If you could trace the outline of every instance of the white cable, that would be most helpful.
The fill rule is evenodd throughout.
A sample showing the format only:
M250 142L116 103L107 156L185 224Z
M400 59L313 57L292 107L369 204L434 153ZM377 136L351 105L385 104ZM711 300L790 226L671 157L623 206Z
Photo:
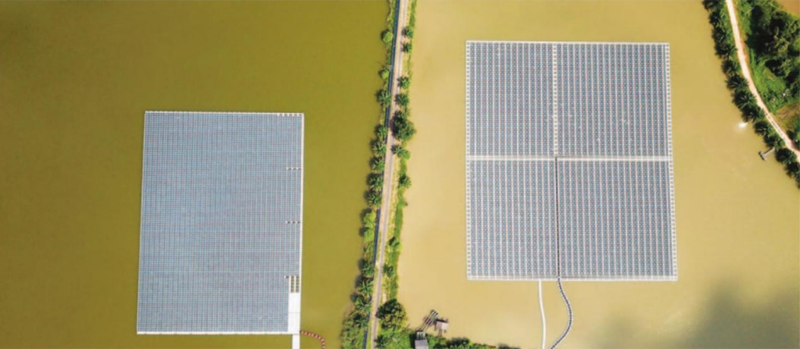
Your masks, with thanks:
M538 287L539 305L541 318L542 328L542 333L541 348L546 349L546 321L543 301L542 286L542 282L540 279L538 282Z

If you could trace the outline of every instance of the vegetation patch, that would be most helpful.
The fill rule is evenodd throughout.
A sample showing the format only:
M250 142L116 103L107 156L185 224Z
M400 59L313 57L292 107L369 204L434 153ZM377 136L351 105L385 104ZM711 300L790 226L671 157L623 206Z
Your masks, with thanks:
M798 18L781 9L779 4L773 0L738 0L736 5L741 27L748 49L749 62L758 91L770 111L775 114L787 106L797 105L800 98L800 22Z
M725 2L717 0L704 0L703 4L709 13L709 20L713 27L712 34L715 44L715 51L722 61L722 67L727 79L727 85L731 92L734 104L741 110L743 119L753 123L754 129L762 138L768 147L775 149L776 159L783 164L786 172L800 187L800 166L794 153L788 149L771 125L765 118L763 111L758 107L755 97L750 91L746 81L742 74L736 51L734 38ZM753 15L743 19L741 25L749 30L752 35L751 39L756 36L763 40L772 40L763 33L772 33L773 43L767 42L761 43L759 48L754 47L750 50L751 62L755 62L753 70L760 69L761 79L760 83L754 78L760 93L759 83L768 88L779 88L779 86L788 86L790 91L787 95L797 101L797 73L793 79L785 76L791 69L775 74L774 66L780 61L781 66L797 65L797 59L781 60L780 56L785 52L797 52L797 40L796 18L794 24L787 24L788 32L784 33L774 28L760 28L765 25L776 26L772 20L768 21L764 18ZM777 6L773 0L740 0L740 6ZM800 125L787 131L797 147L800 143L799 135ZM757 58L760 50L773 53ZM792 103L788 99L782 103ZM784 19L783 15L773 14ZM783 42L790 39L795 41ZM756 11L754 7L750 12Z

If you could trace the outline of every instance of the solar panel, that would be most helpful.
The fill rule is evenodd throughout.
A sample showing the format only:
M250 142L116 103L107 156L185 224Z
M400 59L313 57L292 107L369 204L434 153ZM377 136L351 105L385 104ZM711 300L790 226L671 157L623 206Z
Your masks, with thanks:
M303 114L200 112L146 112L144 146L137 332L141 334L202 333L298 333L299 327L302 219Z
M468 73L472 88L468 92L470 115L474 116L468 120L468 153L476 155L551 155L553 130L552 85L551 49L548 44L534 46L514 43L505 45L499 45L484 43L476 43L467 55Z
M540 275L554 274L556 266L555 241L556 222L554 161L474 161L469 164L470 182L469 190L472 194L470 202L471 208L476 214L471 215L468 225L470 229L469 270L472 277L476 279L509 279L530 278ZM496 234L499 229L504 234Z
M647 155L668 155L667 125L668 121L666 99L667 80L666 65L668 45L664 44L557 44L554 50L558 72L558 116L560 148L558 155L603 155L624 156Z
M671 231L670 164L666 161L580 161L558 160L558 196L559 228L561 236L561 261L562 277L568 279L635 279L648 280L669 279L676 273L672 254L674 250Z
M669 45L662 43L469 42L466 49L467 61L467 275L470 280L534 280L562 278L578 280L677 280L675 241L669 78Z

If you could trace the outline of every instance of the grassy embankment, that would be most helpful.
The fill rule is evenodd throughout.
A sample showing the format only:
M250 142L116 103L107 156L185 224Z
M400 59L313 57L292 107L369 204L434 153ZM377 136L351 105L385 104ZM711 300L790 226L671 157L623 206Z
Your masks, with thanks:
M388 299L379 309L380 328L378 338L378 348L413 349L414 331L408 327L408 320L404 307L397 301L398 285L397 267L401 250L400 235L403 223L403 209L407 204L404 197L405 192L412 184L407 172L407 161L411 155L406 146L416 132L413 123L410 119L411 113L408 92L411 85L411 58L415 28L416 0L412 0L408 26L401 28L403 59L406 59L406 71L394 81L388 81L391 77L392 44L394 37L395 0L387 0L388 12L385 29L381 32L381 40L385 43L386 53L384 67L378 72L383 81L383 87L375 94L381 111L371 147L373 154L370 164L372 168L367 180L369 188L365 195L368 206L362 217L363 252L359 264L361 272L355 283L355 291L352 296L353 307L345 317L341 334L342 347L348 349L363 349L371 305L370 300L374 282L374 245L376 230L375 222L377 210L382 200L383 174L386 164L385 154L388 131L383 122L392 97L389 91L389 83L396 83L399 91L394 98L400 108L392 117L390 125L394 138L400 142L391 149L399 160L396 187L396 197L392 204L393 215L387 237L386 258L384 268L384 288ZM448 340L442 337L428 336L430 348L439 349L457 348L462 349L490 349L495 347L472 343L466 339Z
M795 155L784 143L766 119L764 113L758 106L755 98L748 88L747 82L741 72L741 67L738 61L733 34L725 3L724 1L714 0L704 0L704 6L709 12L709 19L713 27L712 34L715 44L716 53L722 59L722 68L727 78L727 86L731 90L734 104L739 108L745 121L753 122L754 130L761 136L768 147L775 147L775 159L782 164L786 172L800 187L800 166ZM790 131L790 137L798 143L798 134ZM777 47L779 44L764 44ZM783 65L793 64L791 60ZM752 22L748 21L748 26L752 26ZM778 48L778 52L784 49ZM750 61L754 60L751 55ZM785 48L787 52L791 49ZM760 2L765 0L756 0Z

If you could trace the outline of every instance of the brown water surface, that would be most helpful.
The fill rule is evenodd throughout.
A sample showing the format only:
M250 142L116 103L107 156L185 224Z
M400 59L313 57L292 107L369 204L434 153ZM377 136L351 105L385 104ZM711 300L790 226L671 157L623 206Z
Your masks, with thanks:
M449 336L494 344L502 343L529 348L539 347L541 336L536 282L470 282L466 281L465 240L465 40L606 41L667 41L671 48L672 100L679 277L678 282L570 282L565 285L575 311L574 328L563 348L736 348L798 347L800 306L798 301L800 206L798 190L774 160L763 162L756 153L765 147L749 126L741 130L739 113L731 101L718 60L714 54L707 14L700 2L684 1L419 1L413 62L414 78L411 100L418 133L411 145L412 156L409 165L413 186L407 193L400 276L400 299L407 307L414 327L431 308L451 320ZM566 312L554 283L544 283L548 343L555 339L565 326Z
M778 2L782 5L785 10L797 16L800 16L800 0L778 0Z

